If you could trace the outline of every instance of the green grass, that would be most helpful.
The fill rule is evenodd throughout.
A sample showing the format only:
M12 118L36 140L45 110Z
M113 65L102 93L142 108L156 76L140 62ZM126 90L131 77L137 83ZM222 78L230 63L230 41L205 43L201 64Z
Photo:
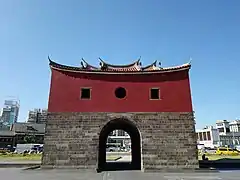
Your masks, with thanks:
M116 160L121 156L117 156L112 155L108 156L106 158L107 161L112 161Z
M42 155L40 154L32 154L24 156L21 154L8 154L6 155L0 154L0 161L41 161L41 159ZM117 159L121 156L117 156L111 155L109 156L107 156L107 161L112 161Z
M41 154L33 154L24 156L21 154L8 154L6 155L0 154L0 161L31 161L40 161L42 156ZM205 156L210 160L216 160L225 158L234 159L240 159L240 155L236 156L232 156L218 155L212 154L214 155L209 154ZM107 157L107 161L112 161L119 158L121 156L115 155L108 155ZM203 160L202 159L201 155L198 156L199 160Z
M40 161L42 156L40 155L42 154L33 154L24 156L21 154L8 154L6 155L0 154L0 161Z

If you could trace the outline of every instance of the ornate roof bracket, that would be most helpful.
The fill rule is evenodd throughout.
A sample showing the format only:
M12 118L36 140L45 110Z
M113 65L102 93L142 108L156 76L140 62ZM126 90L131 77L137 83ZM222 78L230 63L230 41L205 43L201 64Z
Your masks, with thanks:
M136 62L137 65L141 67L142 66L141 59L141 55L138 60Z
M157 66L157 60L155 60L152 65L155 66Z
M53 62L50 58L48 54L49 65L50 63L50 66Z
M98 58L100 61L99 66L100 64L101 70L103 67L103 69L107 67L107 65L100 57Z
M188 64L191 65L192 60L192 56L191 58L190 56Z
M147 66L143 67L142 68L143 71L150 70L158 70L162 68L161 66L161 62L158 63L158 67L157 64L158 61L156 59L153 63Z
M81 65L83 69L90 69L88 68L94 69L98 69L98 68L91 65L83 58L81 58Z
M81 63L82 68L85 69L88 64L82 57L80 64Z
M50 56L48 54L49 65L52 66L58 66L61 65L55 62L56 61L51 60Z
M107 62L106 64L99 56L100 63L99 64L102 71L107 70L108 66Z

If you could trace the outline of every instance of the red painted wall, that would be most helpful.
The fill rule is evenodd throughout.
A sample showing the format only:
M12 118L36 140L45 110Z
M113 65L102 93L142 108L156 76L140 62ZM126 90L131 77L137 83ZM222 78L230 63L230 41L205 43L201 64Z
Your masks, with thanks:
M156 74L148 75L150 74L138 75L102 75L67 73L52 69L51 83L50 90L48 109L49 112L192 112L192 104L188 70L173 72L162 74ZM92 87L91 96L91 100L80 100L81 87ZM159 87L161 100L149 100L149 95L151 87ZM120 86L126 88L127 92L127 95L125 99L119 99L115 97L115 89Z

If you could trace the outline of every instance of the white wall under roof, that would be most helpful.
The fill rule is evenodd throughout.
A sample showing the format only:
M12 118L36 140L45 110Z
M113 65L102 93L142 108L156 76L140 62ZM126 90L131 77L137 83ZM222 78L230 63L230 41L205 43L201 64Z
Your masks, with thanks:
M219 145L220 137L219 138L219 133L217 128L214 128L211 126L207 127L205 129L197 130L196 129L196 133L205 133L210 132L210 135L211 139L209 140L204 140L204 139L200 141L199 136L198 139L198 144L202 144L206 147L210 147L212 148Z

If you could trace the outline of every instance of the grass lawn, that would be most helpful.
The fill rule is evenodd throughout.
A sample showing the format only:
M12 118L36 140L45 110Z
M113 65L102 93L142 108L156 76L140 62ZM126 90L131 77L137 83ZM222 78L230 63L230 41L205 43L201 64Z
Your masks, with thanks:
M41 161L41 159L42 155L40 154L33 154L24 156L21 154L15 154L1 155L0 153L0 161L25 161L23 160L28 161ZM120 156L109 155L108 157L107 155L107 161L112 161L119 158Z
M119 158L121 157L119 156L110 155L106 157L106 160L109 161L113 161L118 159Z
M42 155L40 154L33 154L24 156L20 154L15 154L1 155L0 153L0 161L31 161L40 161ZM240 155L236 156L230 156L218 155L212 154L214 155L206 155L206 157L210 160L216 160L224 158L235 159L240 159ZM108 155L107 157L107 161L112 161L119 158L121 156L115 155ZM200 159L198 160L202 160L201 154L198 158Z
M41 159L41 154L33 154L24 156L21 154L9 154L7 155L0 155L0 161L40 161Z

